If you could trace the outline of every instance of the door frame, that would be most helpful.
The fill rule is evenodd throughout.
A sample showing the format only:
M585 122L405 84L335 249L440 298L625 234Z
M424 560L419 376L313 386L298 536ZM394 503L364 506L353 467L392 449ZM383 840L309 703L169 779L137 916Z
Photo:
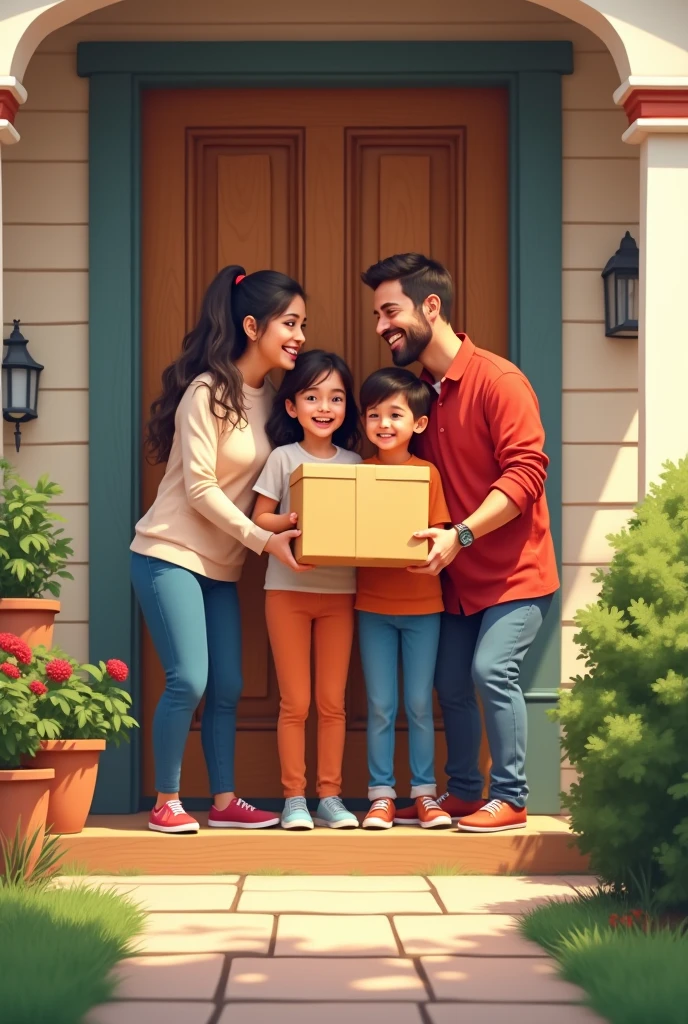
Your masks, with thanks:
M257 87L505 87L509 93L509 357L523 369L538 394L551 460L547 488L555 548L561 565L562 428L561 421L562 353L562 144L561 76L573 72L573 50L571 42L227 42L79 43L77 50L77 74L90 79L89 122L89 550L89 647L91 660L116 656L129 661L134 714L140 713L140 620L129 579L128 549L140 511L141 183L140 134L141 92L146 88ZM556 813L559 808L560 747L557 727L545 714L556 703L560 677L561 598L558 593L532 655L534 669L526 692L530 736L528 766L532 813ZM140 809L140 735L137 730L131 743L109 748L102 757L94 806L95 813L131 813Z

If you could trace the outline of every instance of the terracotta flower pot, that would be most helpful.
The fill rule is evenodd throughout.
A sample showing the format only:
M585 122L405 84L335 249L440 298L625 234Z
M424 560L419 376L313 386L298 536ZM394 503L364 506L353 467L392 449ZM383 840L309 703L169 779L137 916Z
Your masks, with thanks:
M47 822L51 827L53 834L74 834L83 830L92 802L96 783L100 753L106 748L106 740L42 740L40 749L30 761L37 768L53 769L54 777L49 785L50 792Z
M55 774L51 768L17 768L0 770L0 834L6 840L11 842L15 837L18 823L20 823L20 836L29 838L39 829L39 836L29 861L29 872L33 869L42 847L45 830L49 799L49 786ZM0 865L3 859L0 852Z
M0 598L0 632L8 632L17 635L33 648L42 645L48 648L52 647L55 616L60 612L60 601L52 599L32 598Z

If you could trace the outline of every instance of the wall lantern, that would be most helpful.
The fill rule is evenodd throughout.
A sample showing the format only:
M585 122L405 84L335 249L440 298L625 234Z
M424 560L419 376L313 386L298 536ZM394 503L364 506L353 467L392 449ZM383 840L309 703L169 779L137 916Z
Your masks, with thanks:
M609 260L602 273L604 281L605 325L605 333L607 337L638 338L638 300L639 252L636 242L628 230L621 241L619 249Z
M2 363L2 386L3 418L7 421L15 424L14 436L16 451L20 450L21 436L20 424L37 418L38 384L40 374L44 367L33 359L28 351L28 342L19 331L20 320L14 320L12 333L9 338L4 340L4 344L7 348Z

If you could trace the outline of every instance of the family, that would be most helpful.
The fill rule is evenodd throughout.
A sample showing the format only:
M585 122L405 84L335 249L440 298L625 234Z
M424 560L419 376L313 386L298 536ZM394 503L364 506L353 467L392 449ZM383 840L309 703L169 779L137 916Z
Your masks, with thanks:
M525 769L528 718L519 673L559 585L544 487L548 462L537 397L516 365L478 346L451 326L453 278L442 264L414 252L382 259L361 275L371 292L378 334L389 346L394 366L373 372L356 397L351 370L338 354L305 347L306 297L299 283L274 270L246 274L240 266L225 267L207 288L197 324L183 340L181 354L163 373L161 394L152 406L146 439L151 459L167 466L154 503L137 524L131 551L131 581L167 679L152 723L157 797L148 828L165 833L198 832L199 822L185 811L179 796L181 765L192 716L205 695L201 735L213 801L207 823L219 828L358 828L359 822L341 800L346 684L356 616L368 704L367 743L370 805L361 827L386 830L396 824L489 833L526 826L528 790ZM289 505L289 477L301 463L360 463L361 428L376 450L374 464L430 466L428 528L415 535L430 542L426 564L406 569L299 565L291 550L300 525ZM242 688L241 629L237 587L247 549L268 553L265 616L280 692L277 740L285 802L281 816L258 809L234 793L236 714ZM396 808L394 760L398 654L401 646L411 777L411 807ZM311 697L311 653L315 664L314 695L318 713L317 810L312 818L306 800L305 728ZM447 741L448 790L438 798L434 770L433 687L437 690ZM478 761L483 727L476 695L480 695L492 761L488 801ZM277 391L268 377L272 371L286 371ZM407 367L416 361L424 368L418 378Z

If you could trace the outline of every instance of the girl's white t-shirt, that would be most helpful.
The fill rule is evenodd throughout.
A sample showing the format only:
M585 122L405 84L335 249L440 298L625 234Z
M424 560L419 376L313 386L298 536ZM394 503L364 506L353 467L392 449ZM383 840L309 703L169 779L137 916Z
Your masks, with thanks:
M356 453L337 447L335 455L328 459L321 459L311 455L297 442L273 450L253 488L256 492L279 502L276 513L285 514L290 511L290 478L295 469L304 463L335 464L358 464L362 458ZM304 573L296 573L270 554L265 582L265 590L285 590L318 593L356 593L356 571L354 567L340 566L319 566Z

